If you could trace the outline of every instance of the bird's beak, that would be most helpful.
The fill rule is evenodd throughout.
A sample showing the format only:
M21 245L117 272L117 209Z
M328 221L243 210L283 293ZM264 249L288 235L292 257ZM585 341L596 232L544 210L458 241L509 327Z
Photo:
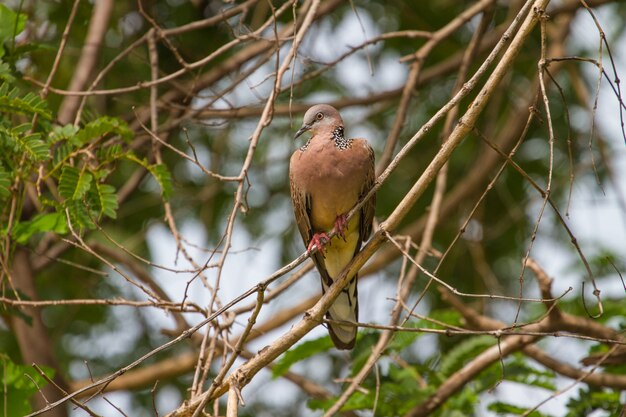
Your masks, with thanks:
M311 125L309 124L303 124L301 128L297 131L294 137L295 140L297 138L305 132L311 129Z

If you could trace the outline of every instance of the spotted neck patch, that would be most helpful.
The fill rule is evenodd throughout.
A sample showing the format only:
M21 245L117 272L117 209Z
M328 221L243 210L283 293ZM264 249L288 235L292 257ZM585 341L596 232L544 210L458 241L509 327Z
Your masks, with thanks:
M351 145L352 139L346 139L344 136L344 128L341 126L339 126L334 129L332 134L332 138L335 142L335 146L341 150L345 150L351 147Z
M344 129L342 126L338 126L333 130L331 139L335 142L336 147L341 150L345 150L351 147L352 139L346 139L344 135ZM313 137L308 139L306 143L299 148L303 152L307 150Z
M299 149L303 152L308 148L311 141L312 137L308 139L305 144L302 145Z

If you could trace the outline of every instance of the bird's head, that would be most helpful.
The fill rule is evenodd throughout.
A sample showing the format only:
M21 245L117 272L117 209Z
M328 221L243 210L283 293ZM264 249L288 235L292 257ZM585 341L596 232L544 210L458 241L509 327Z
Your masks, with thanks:
M343 127L343 121L338 111L333 107L327 104L318 104L308 109L304 116L302 127L295 134L294 139L297 138L305 132L310 131L314 134L320 131L325 130L331 132L338 127Z

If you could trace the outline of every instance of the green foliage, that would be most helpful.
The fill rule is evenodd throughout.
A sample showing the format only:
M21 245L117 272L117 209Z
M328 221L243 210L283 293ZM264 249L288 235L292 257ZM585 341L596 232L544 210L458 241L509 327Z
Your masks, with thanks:
M401 366L395 363L390 364L387 371L381 374L378 382L372 375L361 385L369 392L355 392L342 410L361 410L372 409L376 403L377 415L402 415L425 399L432 393L451 375L460 369L482 352L496 344L496 339L488 335L477 336L465 337L445 352L438 352L425 361L429 367L417 363ZM447 401L441 409L441 416L467 415L467 410L475 409L481 399L481 395L491 389L503 380L552 391L556 389L554 382L554 373L531 366L523 354L515 354L504 360L504 366L499 362L492 364ZM359 333L359 338L353 355L351 375L356 374L364 364L378 338L378 332L366 331ZM413 341L422 334L414 331L396 334L387 352L392 357L405 354L405 350L412 346L409 340ZM522 409L502 401L496 402L491 406L493 411L501 413L514 413ZM434 311L432 316L438 319L447 318L452 322L458 322L458 313L448 309ZM325 400L314 400L309 403L310 408L327 410L338 399L337 397ZM435 328L440 327L431 321L419 320L406 323L407 327L415 328L422 327ZM543 415L536 412L535 416L539 417Z
M81 201L71 200L66 201L66 207L74 229L75 229L75 232L83 233L85 230L94 229L96 226L94 222L94 217L85 205Z
M74 167L68 165L64 166L60 177L58 189L60 196L68 200L78 200L82 198L91 187L92 175L84 170L80 170Z
M388 367L388 372L380 376L380 384L378 390L375 382L372 377L363 387L368 392L356 391L345 404L342 410L372 410L376 405L376 415L392 416L403 415L420 402L426 399L434 390L433 386L420 387L420 376L416 367L401 367L393 364ZM337 401L337 397L323 400L310 400L308 406L315 410L326 410Z
M9 173L5 171L5 170L0 164L0 201L2 201L10 196L11 177Z
M172 180L171 175L166 165L162 164L157 164L148 166L149 171L154 177L157 181L162 191L163 198L167 201L170 197L173 189L172 184Z
M402 351L414 343L416 339L420 336L420 333L411 331L406 331L402 332L397 332L394 336L388 347L390 351L400 352ZM422 321L409 321L403 326L409 329L413 328L422 327L431 328L434 326L430 326Z
M49 156L49 149L47 145L41 138L41 133L31 133L31 126L28 124L22 124L12 128L8 129L0 125L0 144L9 149L12 149L13 153L17 155L23 154L29 160L33 162L40 162L46 160Z
M118 118L103 116L95 120L88 123L74 135L68 137L74 145L79 146L86 144L95 139L99 139L109 134L115 134L120 136L124 141L128 141L134 135L126 123Z
M550 371L544 371L531 366L523 355L519 354L514 354L506 363L504 374L506 380L519 383L527 386L531 386L551 391L553 391L557 389L554 382L555 376L554 372ZM499 364L497 368L501 368Z
M27 122L8 124L18 120L31 119L35 116L44 121L52 120L52 115L45 100L33 93L21 94L18 89L11 86L10 81L14 79L9 65L0 64L0 76L5 82L0 85L0 111L12 117L0 120L0 201L10 197L10 186L14 178L23 179L21 183L37 178L38 188L45 184L45 178L58 181L58 195L62 200L56 201L53 194L39 188L40 198L44 211L37 213L29 219L23 219L18 215L12 229L12 236L19 244L26 244L31 237L39 233L50 232L63 235L68 232L66 212L78 233L95 227L95 221L100 221L103 217L116 218L118 207L116 188L108 182L113 171L112 165L132 152L121 147L132 138L132 132L126 122L118 118L105 116L94 119L82 127L72 125L56 126L39 122L37 129ZM167 196L171 191L171 180L167 167L155 165L146 166L153 174Z
M52 231L58 234L63 234L67 233L67 224L65 216L63 212L54 212L52 213L44 213L35 215L31 220L17 223L14 227L12 231L13 238L20 244L25 244L32 235L39 233Z
M272 374L273 378L277 378L287 372L293 364L300 361L325 351L328 351L333 345L329 336L325 336L317 339L306 341L297 345L280 356L280 357L272 369Z
M92 208L98 212L98 218L102 218L104 216L114 219L117 217L118 202L115 188L110 185L96 182L94 187L91 188L89 195L89 200Z
M357 332L357 341L354 348L351 353L352 360L351 375L357 374L364 364L365 364L371 353L372 349L376 344L380 336L380 332L368 329Z
M7 82L0 84L0 112L26 115L30 116L36 114L42 118L48 120L52 120L51 112L48 110L46 102L37 95L31 92L30 92L23 96L20 96L20 91L16 88L11 88Z
M565 417L574 417L591 415L596 411L606 411L612 416L619 416L623 406L620 397L620 391L588 387L584 388L580 388L577 396L569 400L567 405L568 411Z
M131 153L124 154L125 158L138 164L148 170L160 186L163 198L168 201L173 189L171 175L166 165L162 164L149 164L147 160L138 157Z
M14 39L14 37L23 31L26 21L26 15L21 13L18 14L3 4L0 4L0 58L6 54L3 47L6 42Z
M81 128L73 125L55 126L39 124L40 131L34 131L31 123L9 125L6 118L0 125L0 149L4 150L0 157L0 200L9 199L11 182L16 176L28 182L37 176L39 187L45 183L40 175L58 181L58 194L62 200L57 201L43 189L40 199L45 211L36 214L29 219L22 219L17 215L12 231L13 238L20 244L26 244L31 237L39 233L49 232L64 234L68 233L67 213L77 232L95 228L95 221L100 221L103 217L116 218L118 207L116 188L108 182L113 171L111 167L120 159L132 153L128 150L124 150L120 142L127 143L132 136L132 132L126 123L118 118L104 116L93 120ZM50 121L52 117L45 101L31 92L23 96L6 82L0 85L0 110L19 120L20 118L37 116ZM166 166L145 164L161 186L165 196L171 194L171 178ZM10 71L9 67L2 65L0 70ZM112 140L103 143L104 138Z
M493 402L488 407L489 410L494 412L499 416L522 415L526 415L529 417L549 417L549 415L535 411L528 414L524 414L528 408L516 406L502 402Z
M612 297L609 295L603 297L602 301L604 313L596 319L599 322L605 324L611 323L611 327L618 329L622 329L626 328L626 303L624 303L624 299L618 295ZM562 310L571 314L578 315L586 315L585 307L582 303L579 298L573 297L569 299L564 299L558 303ZM616 275L611 278L619 280L619 279ZM538 315L542 311L538 309Z
M9 83L15 82L15 78L12 73L10 67L7 63L3 62L0 59L0 80Z
M460 369L466 362L476 357L479 353L492 346L496 343L496 339L491 336L485 335L481 336L471 337L464 340L459 343L454 347L442 358L439 371L445 376L448 376Z
M33 367L14 363L9 357L4 354L0 354L0 372L2 372L2 383L0 383L0 412L8 416L19 416L27 414L32 411L29 401L32 396L38 392L41 387L45 386L47 382ZM51 379L53 376L53 370L49 368L43 368L44 373Z
M79 129L76 125L68 124L63 126L54 126L50 132L48 138L48 143L52 145L64 140L68 141L74 137L78 133Z
M447 417L450 415L458 416L463 415L467 415L467 410L475 410L480 402L480 391L476 389L476 385L472 381L465 385L458 393L454 395L441 407L442 409L440 415Z

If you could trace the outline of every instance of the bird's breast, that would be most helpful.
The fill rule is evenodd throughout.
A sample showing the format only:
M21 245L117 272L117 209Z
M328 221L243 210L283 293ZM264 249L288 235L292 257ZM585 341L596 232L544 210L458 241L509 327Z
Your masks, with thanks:
M311 223L315 230L324 231L333 228L336 217L349 211L358 200L364 180L362 173L366 171L360 165L367 162L362 159L360 153L351 148L344 150L338 149L331 140L324 143L313 143L304 151L298 151L293 155L292 163L298 188L311 197Z

